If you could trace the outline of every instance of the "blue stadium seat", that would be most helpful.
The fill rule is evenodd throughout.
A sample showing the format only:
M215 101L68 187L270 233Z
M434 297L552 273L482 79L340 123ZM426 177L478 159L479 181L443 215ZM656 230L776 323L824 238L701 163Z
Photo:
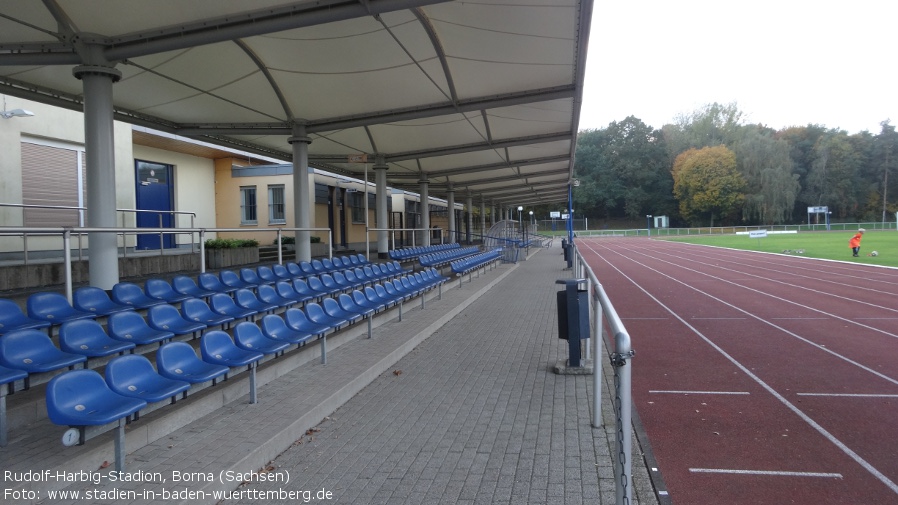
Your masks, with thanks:
M256 269L257 278L261 280L260 284L264 283L270 285L275 283L282 279L275 275L273 270L269 267L265 266L258 266Z
M123 354L127 351L132 351L135 347L134 342L126 342L110 338L98 322L91 320L78 320L65 323L59 328L59 344L62 351L75 354L79 354L89 357L99 357L117 354Z
M30 318L49 322L52 324L61 324L67 321L82 319L92 319L97 316L93 313L76 309L70 305L66 297L58 293L46 292L32 294L28 298L26 304L27 311Z
M229 286L224 284L219 277L207 272L199 274L198 279L199 285L203 290L212 291L220 293L233 293L239 288L235 286Z
M285 281L293 281L294 275L290 272L286 266L278 264L274 264L271 268L273 273L278 280Z
M143 345L157 343L161 344L175 336L173 332L165 330L158 330L150 327L141 315L135 312L123 312L111 315L107 321L107 331L110 337L126 342L132 342L139 345Z
M293 300L297 303L303 303L317 298L313 295L307 294L302 294L296 291L293 284L290 282L284 281L280 281L275 284L275 289L280 296L287 299Z
M305 313L299 309L292 308L286 310L283 316L285 322L287 326L295 330L317 336L321 336L332 330L332 327L315 323L308 319Z
M261 301L253 292L247 289L238 289L234 295L236 304L240 307L247 309L254 310L258 314L271 312L278 308L279 306Z
M261 352L265 354L278 354L290 347L290 343L271 339L265 336L260 328L256 324L249 322L243 322L236 325L234 329L234 334L235 344L242 349Z
M54 371L64 368L73 369L75 365L86 362L86 356L64 352L57 348L46 334L34 329L26 329L6 334L0 338L0 366L13 369L23 370L31 374ZM28 378L26 378L26 388L28 385Z
M76 309L86 312L90 312L99 316L107 316L114 313L135 310L132 306L121 304L112 300L104 289L88 286L75 290L73 294L73 304Z
M184 318L190 321L204 323L207 327L218 326L227 327L235 318L229 315L224 315L213 311L203 300L195 298L190 298L182 302L181 307L181 313Z
M261 323L262 334L271 339L301 346L313 338L312 334L294 329L287 326L283 318L278 315L268 315L262 318Z
M130 416L146 406L146 401L121 395L112 391L100 374L92 370L74 370L54 377L48 384L45 396L48 416L54 424L66 426L96 426L108 424Z
M243 319L248 320L258 313L254 310L237 306L233 298L226 294L222 293L215 293L210 299L210 305L212 310L216 313L229 316L236 320Z
M280 296L275 288L270 285L265 284L259 286L257 289L258 293L258 297L262 302L275 305L279 307L288 307L297 304L299 300L290 299Z
M310 303L305 306L305 311L308 319L317 324L331 328L335 330L345 325L349 325L349 320L342 318L336 318L329 315L323 310L322 306L315 303ZM329 298L324 299L328 300Z
M118 303L130 306L139 309L145 309L154 306L164 304L165 301L147 296L139 285L127 282L119 282L113 286L112 295L112 299Z
M150 404L168 399L174 404L178 395L182 393L186 396L186 392L191 386L189 382L167 378L158 374L149 360L141 355L128 355L112 359L107 365L104 373L106 382L111 390L121 395L141 399Z
M362 315L357 313L348 311L342 308L338 301L333 298L325 298L322 302L322 307L325 313L335 319L346 319L350 324L361 319Z
M261 278L255 269L247 268L241 268L239 271L239 275L241 280L248 285L256 287L257 286L265 284L273 284L274 281L269 282L265 279Z
M197 333L205 330L207 326L205 323L192 321L185 319L176 307L169 305L158 305L150 308L147 313L147 321L150 327L158 330L169 331L173 332L177 335L193 334L195 338Z
M301 268L299 264L291 262L286 263L286 267L288 271L294 279L304 278L309 275L304 272Z
M191 297L192 296L175 291L171 284L162 279L148 279L145 283L145 293L151 298L162 300L169 304L173 304L181 302Z
M258 362L265 356L261 352L244 349L236 346L227 333L217 330L206 333L202 338L200 345L201 355L204 362L231 367L247 366L250 373L250 388L249 392L251 405L257 403L256 380L256 369Z
M24 329L32 329L47 328L51 326L51 322L29 318L24 314L16 303L6 299L0 299L0 335L14 331Z
M159 374L170 379L181 380L193 383L201 383L211 381L215 384L218 378L228 373L230 369L226 366L203 362L196 354L192 346L184 342L171 342L162 346L157 353L156 362Z
M322 293L324 297L336 294L342 291L332 280L332 278L328 281L333 285L330 287L326 286L320 278L327 274L323 274L320 276L314 276L310 277L305 280L311 290Z
M386 309L386 303L384 302L374 301L367 298L364 292L357 290L353 290L350 295L358 306L374 310L376 312Z
M235 272L228 270L223 270L219 272L219 278L223 284L229 287L237 289L255 289L258 285L258 283L251 283L244 280Z
M199 287L193 279L186 276L181 275L179 276L175 276L172 280L172 286L175 291L181 294L187 295L191 297L205 299L210 297L214 294L220 291L209 290ZM213 276L213 278L218 279Z

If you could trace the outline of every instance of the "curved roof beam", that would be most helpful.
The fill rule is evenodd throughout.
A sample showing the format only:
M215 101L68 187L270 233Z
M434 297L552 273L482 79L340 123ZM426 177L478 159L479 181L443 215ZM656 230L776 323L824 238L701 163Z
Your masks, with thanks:
M295 119L293 112L284 94L267 67L261 59L246 43L239 39L232 41L242 50L246 53L251 60L263 74L267 80L273 91L276 95L283 109L286 116L289 120Z
M416 8L411 10L427 34L430 40L436 54L439 60L449 89L450 99L454 105L458 103L458 97L456 89L443 46L437 35L434 27L429 18L428 19L421 8Z

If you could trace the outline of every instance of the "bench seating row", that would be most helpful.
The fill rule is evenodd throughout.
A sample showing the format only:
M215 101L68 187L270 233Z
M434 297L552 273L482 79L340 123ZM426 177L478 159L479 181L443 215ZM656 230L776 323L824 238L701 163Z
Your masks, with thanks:
M479 247L459 247L448 250L422 255L418 258L419 263L425 267L441 267L459 259L476 254L480 251Z
M395 249L387 252L391 259L399 261L415 261L419 256L449 250L461 247L459 243L448 243L446 244L442 244L427 246L422 246L399 249Z
M234 317L217 318L213 321L191 321L186 315L192 305L202 305L206 312L212 311L202 299L184 300L180 313L171 305L152 306L147 312L147 321L135 311L118 312L109 316L106 333L98 322L90 319L76 319L65 322L59 332L60 348L56 348L49 337L36 329L17 330L0 337L0 383L12 394L14 381L23 380L27 390L31 374L50 372L65 368L73 369L81 363L86 370L88 357L132 353L136 344L161 343L156 360L172 351L162 351L174 344L188 344L170 341L175 335L202 332L208 327L230 323ZM314 337L323 338L328 331L335 331L362 319L367 319L369 338L371 333L371 318L375 313L398 304L404 301L436 287L449 280L434 269L424 271L338 294L336 298L322 298L321 303L309 302L302 310L291 308L286 311L284 318L270 314L262 318L261 328L250 322L239 323L234 329L236 345L243 350L257 350L265 354L281 352L291 345L302 346ZM5 394L3 394L0 416L0 445L6 445L5 412ZM107 365L107 369L124 358L132 364L139 355L127 355L114 358ZM230 297L220 293L213 296L213 307L217 300L236 306ZM204 349L206 336L222 333L230 339L227 333L212 331L202 336L200 347ZM59 415L50 418L54 422L66 418L58 408L53 407ZM255 298L251 291L242 289L237 292ZM322 341L322 361L326 360L325 347ZM172 370L186 370L185 366L177 365ZM107 402L113 397L105 395L102 401ZM209 356L228 355L210 352ZM220 335L215 337L223 345ZM272 310L273 305L262 307ZM98 420L96 424L108 424ZM81 424L81 438L84 431Z

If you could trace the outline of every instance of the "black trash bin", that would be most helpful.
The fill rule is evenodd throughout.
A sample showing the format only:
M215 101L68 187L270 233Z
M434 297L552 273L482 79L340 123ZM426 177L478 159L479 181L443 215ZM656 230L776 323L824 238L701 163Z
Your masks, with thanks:
M556 281L556 284L564 284L566 289L557 292L557 307L559 338L567 340L569 348L568 367L582 367L581 352L581 340L589 338L589 299L587 290L578 288L582 284L586 284L586 279L562 279Z
M569 261L569 256L568 243L566 239L562 239L561 243L563 250L563 258L565 262Z

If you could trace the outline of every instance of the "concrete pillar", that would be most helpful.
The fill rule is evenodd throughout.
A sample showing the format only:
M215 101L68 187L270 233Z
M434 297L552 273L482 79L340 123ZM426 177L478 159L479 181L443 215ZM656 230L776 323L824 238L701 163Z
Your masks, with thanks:
M421 244L425 246L431 245L430 219L429 212L429 181L425 178L423 178L419 181L420 185L420 204L422 220L421 228L424 228Z
M466 197L467 224L466 237L466 241L468 244L472 243L473 217L473 196L469 193Z
M287 140L291 145L293 153L293 162L294 222L296 228L311 228L311 215L310 208L313 203L309 198L311 186L308 167L308 149L311 139L307 136L305 126L296 123L293 127L293 135ZM297 261L311 261L310 231L298 231L295 236L296 244L295 248Z
M376 191L375 199L376 221L375 226L379 229L385 229L389 227L388 214L387 189L387 174L388 166L385 162L385 158L381 155L377 155L374 163ZM387 231L376 231L377 243L377 254L379 259L387 259L389 256L389 237Z
M457 231L455 211L455 191L450 183L448 187L447 197L448 219L448 237L449 243L457 243Z
M485 241L486 229L486 219L485 200L482 196L480 208L480 231L481 239Z
M491 202L490 209L490 226L491 226L495 225L496 221L496 208L495 204L492 200Z
M84 100L87 200L86 223L88 227L116 227L116 187L114 151L113 84L121 79L121 73L110 66L83 65L73 68L73 75L82 81ZM117 237L116 233L90 233L88 250L89 260L89 281L92 286L110 291L119 280L119 271Z

